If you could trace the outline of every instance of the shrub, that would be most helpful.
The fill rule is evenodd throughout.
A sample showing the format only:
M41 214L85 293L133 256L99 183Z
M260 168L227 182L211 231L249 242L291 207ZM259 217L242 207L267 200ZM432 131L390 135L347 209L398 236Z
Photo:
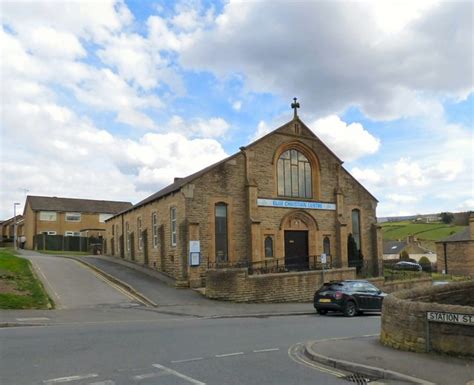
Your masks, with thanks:
M405 250L403 250L400 254L400 259L403 260L409 260L409 255L407 251Z
M423 270L424 271L431 272L432 270L431 262L430 261L426 256L422 256L419 261L418 263L422 266Z

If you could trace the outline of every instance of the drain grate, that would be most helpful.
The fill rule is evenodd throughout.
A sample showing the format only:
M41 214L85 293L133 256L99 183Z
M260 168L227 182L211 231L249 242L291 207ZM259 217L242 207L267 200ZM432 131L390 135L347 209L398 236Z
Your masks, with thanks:
M365 375L357 373L353 373L344 377L345 380L359 385L365 385L370 383L370 382L376 380L373 378L371 378Z

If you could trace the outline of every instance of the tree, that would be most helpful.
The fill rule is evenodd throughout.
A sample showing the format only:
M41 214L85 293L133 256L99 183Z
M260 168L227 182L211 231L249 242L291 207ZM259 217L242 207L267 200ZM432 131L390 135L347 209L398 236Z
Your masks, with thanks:
M403 250L400 254L400 259L403 260L407 260L409 259L409 255L407 251L405 250Z
M453 220L454 219L454 215L452 213L446 212L444 212L440 214L442 222L446 224L450 224Z

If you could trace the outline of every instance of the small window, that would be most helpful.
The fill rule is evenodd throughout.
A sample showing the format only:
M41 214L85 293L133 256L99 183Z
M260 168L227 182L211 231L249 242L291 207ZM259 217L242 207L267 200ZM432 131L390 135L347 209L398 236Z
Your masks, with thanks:
M227 230L228 232L227 223L227 204L221 202L215 205L215 240L216 260L219 262L228 262L228 237Z
M40 220L43 221L56 221L57 219L57 213L53 211L40 211Z
M65 236L79 236L81 235L80 232L68 231L66 231L65 234Z
M177 242L177 234L176 211L176 207L172 207L171 209L170 207L170 217L171 237L171 246L176 246Z
M152 222L153 240L153 247L156 248L158 247L158 227L157 214L156 212L152 214Z
M142 222L140 216L138 219L137 217L137 222L138 240L138 249L141 250L142 250L143 246L142 226Z
M56 231L44 231L42 232L41 233L41 234L50 235L55 235L57 234Z
M329 237L326 236L323 241L323 251L327 256L331 255L330 245L330 241Z
M66 213L65 216L65 220L71 222L80 222L81 220L81 214L79 213Z
M101 223L105 223L106 220L111 218L114 215L112 214L102 213L100 214L99 215L99 222Z
M130 250L131 240L130 238L131 236L130 234L129 223L127 222L125 222L126 234L126 249L129 254Z
M265 258L271 258L274 256L273 251L273 239L271 236L267 236L265 239L264 243L265 251Z

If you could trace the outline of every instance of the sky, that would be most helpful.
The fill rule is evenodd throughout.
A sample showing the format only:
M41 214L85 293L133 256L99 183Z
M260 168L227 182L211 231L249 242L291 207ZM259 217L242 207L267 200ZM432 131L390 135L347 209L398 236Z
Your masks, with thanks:
M299 115L309 128L344 161L344 165L379 201L377 216L474 210L474 190L473 1L449 1L232 1L191 0L175 1L0 1L1 101L0 170L0 220L13 216L13 202L19 202L18 212L22 212L26 194L138 202L172 182L174 177L183 177L238 151L242 147L292 119L291 100L297 96L301 106Z

